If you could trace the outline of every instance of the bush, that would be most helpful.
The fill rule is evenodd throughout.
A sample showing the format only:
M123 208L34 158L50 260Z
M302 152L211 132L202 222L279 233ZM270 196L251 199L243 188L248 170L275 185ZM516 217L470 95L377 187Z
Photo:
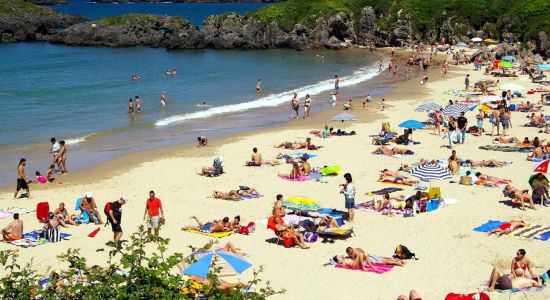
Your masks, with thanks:
M182 254L178 253L166 256L169 240L164 240L159 243L155 252L147 256L145 249L146 232L141 225L139 231L131 236L130 243L117 261L118 253L115 249L110 252L109 259L106 266L88 266L85 258L81 257L79 249L70 249L58 257L61 261L69 264L69 269L59 274L59 271L46 275L39 274L31 262L21 267L18 263L18 252L13 250L0 251L0 265L4 267L7 274L0 279L0 299L160 299L195 299L197 295L202 295L211 299L264 299L272 295L284 293L285 291L275 291L267 281L265 287L253 292L245 292L239 289L231 289L225 293L219 292L217 276L213 273L209 274L211 285L203 286L190 281L183 280L181 276L173 271L174 266L181 260ZM260 266L259 270L254 270L254 278L247 284L256 285L262 281L257 277L263 270ZM39 283L45 277L49 282L48 287L44 288ZM210 248L212 242L199 249L189 247L194 251ZM59 276L63 276L64 280L60 280ZM212 266L215 271L217 266Z

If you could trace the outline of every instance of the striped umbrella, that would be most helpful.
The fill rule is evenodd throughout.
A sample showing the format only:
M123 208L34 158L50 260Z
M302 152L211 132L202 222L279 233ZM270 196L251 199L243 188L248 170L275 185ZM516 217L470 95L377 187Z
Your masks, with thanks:
M468 107L458 104L454 104L452 105L448 105L443 111L443 115L457 117L461 115L461 113L468 111Z
M411 170L411 175L416 177L423 181L427 182L431 182L431 180L442 180L451 179L452 177L450 170L437 164L424 164L426 165L417 166Z
M442 107L439 105L433 102L425 102L418 106L415 110L417 112L427 112L435 110L440 110Z
M197 252L188 257L183 262L183 274L196 276L204 278L207 278L209 273L215 273L219 276L233 276L241 273L252 266L252 265L241 257L223 250L207 250L203 251Z

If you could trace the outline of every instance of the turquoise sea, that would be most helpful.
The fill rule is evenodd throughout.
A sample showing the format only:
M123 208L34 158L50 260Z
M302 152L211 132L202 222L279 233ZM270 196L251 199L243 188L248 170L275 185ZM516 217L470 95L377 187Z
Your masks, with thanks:
M250 51L230 50L170 51L140 47L131 48L75 47L42 43L0 44L0 97L3 111L0 121L0 186L15 182L17 161L22 157L28 158L28 173L32 174L37 170L44 172L49 164L49 138L65 139L69 147L69 171L81 169L129 152L192 141L199 135L218 137L241 131L266 127L288 121L290 99L295 91L303 99L306 93L317 95L332 90L334 74L340 74L342 89L366 81L376 76L378 57L363 50L339 51L296 51L288 49ZM128 99L139 95L143 103L142 113L127 114ZM314 97L314 111L328 107L328 100ZM255 90L257 79L262 79L264 92L259 96ZM167 92L168 104L164 109L160 103L160 96L163 91ZM178 76L166 76L165 69L178 69ZM136 4L100 4L113 6L141 7ZM141 80L135 82L130 79L133 74L141 75ZM196 105L206 101L211 107L203 108ZM226 11L233 11L233 6L225 5ZM157 8L166 4L146 4ZM59 7L69 11L72 5ZM384 92L380 88L370 93ZM242 4L233 5L242 9Z

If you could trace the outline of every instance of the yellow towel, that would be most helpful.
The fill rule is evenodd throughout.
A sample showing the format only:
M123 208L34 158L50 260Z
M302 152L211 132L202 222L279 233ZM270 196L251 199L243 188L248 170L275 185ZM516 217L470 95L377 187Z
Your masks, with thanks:
M216 232L212 233L208 232L204 232L199 230L191 229L186 229L185 231L187 232L205 235L217 238L221 238L226 237L234 233L233 231L225 232Z

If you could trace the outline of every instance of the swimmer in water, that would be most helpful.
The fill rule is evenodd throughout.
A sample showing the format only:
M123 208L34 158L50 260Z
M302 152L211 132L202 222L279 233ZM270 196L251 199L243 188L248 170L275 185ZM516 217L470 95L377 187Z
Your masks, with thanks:
M197 107L200 107L205 108L211 106L209 105L205 102L197 104Z
M142 105L141 98L140 100L139 96L135 96L136 106L137 112L141 112Z
M172 74L172 76L176 76L177 74L177 70L175 69L173 69Z
M166 76L171 76L172 74L168 68L166 71Z
M129 114L133 114L134 110L134 104L132 99L131 98L129 99L128 112Z
M160 98L161 98L161 104L163 107L166 106L167 98L166 93L167 92L163 91Z
M135 81L139 80L142 78L138 75L132 75L131 79Z
M262 84L261 79L258 79L258 80L257 84L256 89L259 95L260 94L262 93Z

